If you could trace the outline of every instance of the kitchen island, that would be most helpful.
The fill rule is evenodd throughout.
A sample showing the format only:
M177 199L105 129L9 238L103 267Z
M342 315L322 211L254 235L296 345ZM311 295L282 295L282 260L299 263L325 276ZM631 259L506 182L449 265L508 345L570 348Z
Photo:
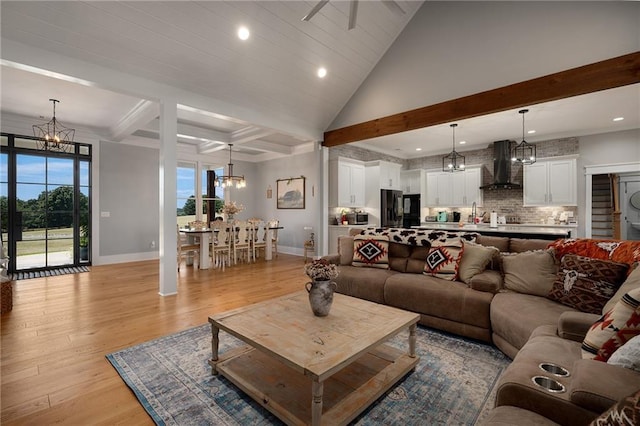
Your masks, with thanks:
M472 224L466 223L461 226L457 223L451 222L421 222L420 226L411 227L417 229L440 229L454 231L466 231L477 232L483 235L494 236L503 236L517 238L554 240L560 238L570 238L573 232L575 235L577 229L577 225L547 225L525 224L511 224L501 225L492 228L488 223Z

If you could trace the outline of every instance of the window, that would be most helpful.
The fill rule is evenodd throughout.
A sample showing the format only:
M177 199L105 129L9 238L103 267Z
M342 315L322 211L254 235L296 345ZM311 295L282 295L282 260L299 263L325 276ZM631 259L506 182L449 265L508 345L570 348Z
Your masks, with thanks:
M177 222L181 227L196 219L196 165L192 163L185 163L179 162L177 169Z

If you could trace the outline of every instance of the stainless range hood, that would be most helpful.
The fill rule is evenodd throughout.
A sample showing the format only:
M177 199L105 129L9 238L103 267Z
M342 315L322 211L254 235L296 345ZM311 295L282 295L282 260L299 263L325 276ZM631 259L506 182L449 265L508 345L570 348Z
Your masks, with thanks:
M500 189L521 189L521 185L516 183L511 182L511 145L515 141L507 140L503 140L494 142L494 168L493 183L479 187L482 189L493 190Z

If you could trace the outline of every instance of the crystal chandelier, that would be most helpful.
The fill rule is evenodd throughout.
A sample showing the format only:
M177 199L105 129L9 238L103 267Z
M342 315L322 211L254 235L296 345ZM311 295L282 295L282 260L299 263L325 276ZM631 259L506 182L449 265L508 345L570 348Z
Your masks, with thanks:
M233 164L231 161L231 153L233 144L229 144L229 156L228 171L228 175L216 176L214 181L214 185L224 188L235 186L237 188L242 188L246 187L246 182L244 176L237 176L233 174Z
M512 157L512 162L519 162L524 165L528 165L532 164L536 162L536 146L532 144L527 143L524 138L525 130L524 119L524 115L530 110L524 109L519 111L520 114L522 114L522 141L514 147Z
M49 99L53 104L53 117L49 122L32 126L34 134L38 139L37 145L39 149L60 152L68 152L72 150L75 130L62 125L56 118L55 113L55 107L59 100L55 99Z
M465 156L458 153L455 149L455 129L458 125L454 123L449 126L453 129L453 147L452 152L443 158L443 171L452 172L465 170Z

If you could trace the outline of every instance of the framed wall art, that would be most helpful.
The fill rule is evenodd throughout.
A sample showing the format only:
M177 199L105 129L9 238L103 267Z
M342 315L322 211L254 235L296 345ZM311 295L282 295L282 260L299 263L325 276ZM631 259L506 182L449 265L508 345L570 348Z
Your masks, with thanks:
M305 209L305 177L302 176L297 178L279 179L277 181L277 209Z

